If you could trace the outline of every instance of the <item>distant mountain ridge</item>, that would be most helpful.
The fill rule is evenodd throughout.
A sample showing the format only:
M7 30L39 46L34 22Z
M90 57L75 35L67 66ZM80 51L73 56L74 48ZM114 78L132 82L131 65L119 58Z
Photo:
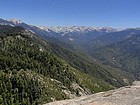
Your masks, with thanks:
M60 27L62 26L54 27L40 26L36 26L30 25L25 23L20 20L16 19L12 19L8 20L0 19L0 24L3 25L20 26L21 26L37 34L38 35L42 36L42 37L66 48L71 48L72 50L77 49L81 49L87 51L91 49L94 50L97 48L110 44L116 42L122 41L122 40L127 38L133 35L139 34L140 32L140 28L129 28L121 30L108 27L95 27L77 26L72 26Z
M100 36L104 35L111 32L115 32L118 31L117 29L106 27L101 28L93 27L78 26L66 27L49 27L35 26L27 24L17 19L12 19L8 20L0 19L0 24L3 25L20 26L25 28L35 33L40 36L41 36L49 41L50 40L52 42L62 46L66 48L71 48L71 50L79 49L80 50L85 51L88 45L89 41L91 41L95 39Z
M38 27L44 30L48 31L48 29L52 30L57 33L61 33L64 32L62 33L74 32L85 33L91 31L106 32L114 32L118 30L113 28L107 27L101 27L103 28L98 27L94 27L80 26L66 26L60 27L62 26L52 27L40 26Z
M66 26L60 27L62 26L53 27L47 26L49 27L45 26L36 26L42 29L43 30L44 30L48 31L49 29L55 32L66 32L64 31L71 32L78 32L82 31L80 32L87 31L96 31L94 30L98 31L113 32L117 31L117 29L108 27L101 27L103 28L99 27L94 27L80 26ZM11 19L7 20L0 18L0 24L3 25L18 25L27 24L21 21L22 20L15 19ZM34 26L32 25L31 25L29 26Z
M139 35L140 33L140 28L128 28L130 29L125 29L121 31L110 33L109 33L104 36L100 37L100 35L97 39L96 37L96 40L101 40L99 41L104 42L108 44L115 43L123 40L135 35Z
M51 36L55 37L62 41L72 43L80 44L84 43L90 40L92 40L99 36L101 36L108 33L112 32L116 32L118 30L113 28L107 27L100 28L98 27L93 27L79 26L75 26L63 27L59 26L57 27L39 27L39 28L48 32L50 32L50 30L54 32ZM81 42L82 40L82 43Z
M89 26L91 27L83 26L62 26L64 27L59 26L55 27L45 26L37 26L37 27L42 29L43 30L47 31L51 30L57 33L62 32L82 32L93 31L108 32L116 32L117 30L117 29L109 27L93 27ZM21 21L22 20L15 19L11 19L7 20L3 19L0 19L0 24L3 25L19 25L19 26L23 24L27 24ZM29 25L29 24L27 25L32 26L34 25Z
M49 41L57 44L67 49L73 50L74 51L83 52L91 55L93 51L101 47L114 43L121 41L130 37L134 35L140 34L140 28L129 28L121 30L116 29L108 27L101 27L103 28L95 27L78 26L74 26L62 27L61 26L55 27L39 26L35 26L31 25L25 23L20 20L16 19L12 19L8 20L0 19L0 24L3 25L19 26L23 27L44 38Z

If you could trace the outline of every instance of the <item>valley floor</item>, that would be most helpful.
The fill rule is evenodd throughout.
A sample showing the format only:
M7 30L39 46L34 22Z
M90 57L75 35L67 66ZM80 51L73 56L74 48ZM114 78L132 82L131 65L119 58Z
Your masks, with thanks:
M140 81L135 81L132 86L121 87L121 88L115 90L111 90L106 92L102 92L87 96L84 96L68 100L58 101L50 103L44 104L45 105L140 105Z

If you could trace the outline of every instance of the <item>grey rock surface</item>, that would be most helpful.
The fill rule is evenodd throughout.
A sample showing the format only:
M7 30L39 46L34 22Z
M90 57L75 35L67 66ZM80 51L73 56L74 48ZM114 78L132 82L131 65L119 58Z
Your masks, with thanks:
M50 103L44 104L45 105L140 105L140 81L136 81L130 86L122 87L118 89L114 90L111 90L106 92L102 92L91 95L79 97L73 99L67 100L58 101Z

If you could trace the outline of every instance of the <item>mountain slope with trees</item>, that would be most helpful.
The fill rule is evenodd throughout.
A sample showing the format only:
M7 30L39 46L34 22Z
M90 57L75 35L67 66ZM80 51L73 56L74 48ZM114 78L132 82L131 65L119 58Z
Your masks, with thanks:
M90 59L82 53L78 53L74 51L67 48L63 48L56 44L51 42L51 39L49 42L30 31L21 27L17 26L0 25L0 72L0 104L5 105L14 104L18 105L21 104L26 105L37 104L45 102L49 102L57 100L65 99L83 95L95 93L100 91L104 91L119 87L130 84L131 82L135 80L135 77L129 72L103 65L95 60Z
M25 105L38 104L44 102L48 102L56 100L64 99L69 98L72 96L80 96L85 94L89 94L97 92L102 91L108 90L113 88L116 87L112 85L97 77L94 77L83 72L73 67L59 57L58 57L54 54L52 54L51 44L45 41L37 36L31 32L21 27L3 26L1 24L0 29L0 48L1 46L0 53L0 104L5 105L14 104L18 105L20 104Z
M140 62L140 36L138 35L134 35L122 41L106 46L101 48L97 50L93 53L93 56L100 60L101 62L107 65L109 65L116 68L120 68L121 70L129 72L133 74L134 74L137 79L140 79L139 71L140 65L139 66Z

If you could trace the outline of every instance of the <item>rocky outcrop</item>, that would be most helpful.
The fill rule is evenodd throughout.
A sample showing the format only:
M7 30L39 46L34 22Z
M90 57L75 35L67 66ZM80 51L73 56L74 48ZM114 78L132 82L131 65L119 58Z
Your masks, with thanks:
M54 102L46 104L43 105L140 105L140 81L136 81L130 86L123 87L118 89L105 92L102 92L87 96L80 97L69 100L66 100Z

